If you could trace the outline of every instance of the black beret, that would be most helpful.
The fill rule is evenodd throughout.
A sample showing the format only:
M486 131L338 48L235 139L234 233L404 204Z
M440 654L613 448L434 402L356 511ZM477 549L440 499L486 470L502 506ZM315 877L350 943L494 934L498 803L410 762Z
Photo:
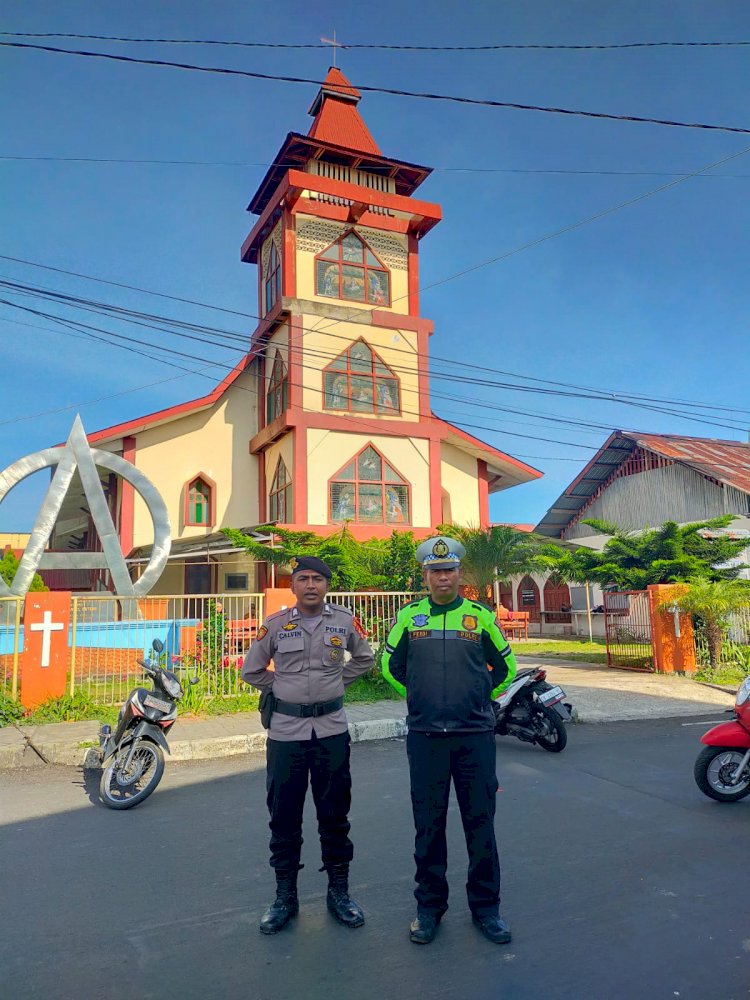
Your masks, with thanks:
M332 574L330 568L319 558L312 556L302 556L291 559L292 575L305 570L315 572L323 576L330 581Z

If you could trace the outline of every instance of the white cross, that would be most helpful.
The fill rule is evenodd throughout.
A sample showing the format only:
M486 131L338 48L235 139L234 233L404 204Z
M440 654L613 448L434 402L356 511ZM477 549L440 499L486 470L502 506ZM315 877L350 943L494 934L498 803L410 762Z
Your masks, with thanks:
M30 631L43 632L42 643L42 653L40 667L49 667L50 661L51 632L62 631L64 627L63 623L52 623L52 612L47 609L44 613L43 623L29 624Z
M337 48L344 48L345 46L341 43L336 40L336 32L334 29L333 34L333 39L321 37L321 42L325 44L331 45L333 50L333 64L335 68L337 64L336 53Z

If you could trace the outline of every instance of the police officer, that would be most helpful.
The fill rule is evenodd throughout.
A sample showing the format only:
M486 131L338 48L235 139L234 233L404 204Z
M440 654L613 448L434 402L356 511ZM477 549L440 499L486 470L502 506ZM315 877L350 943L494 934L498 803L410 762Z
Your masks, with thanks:
M516 660L490 609L459 596L460 563L466 549L455 539L439 536L419 545L416 552L430 596L402 607L389 633L382 662L383 675L408 699L407 751L410 771L412 804L416 832L415 843L417 915L410 928L410 939L417 944L431 943L448 904L446 821L451 779L458 799L469 859L467 898L474 921L490 941L503 944L511 940L510 928L500 916L500 870L494 827L496 792L494 721L491 699L510 684L516 672Z
M298 911L297 874L300 866L303 808L309 778L317 814L323 865L328 874L327 906L335 918L349 928L364 924L362 909L348 894L348 872L353 853L348 816L351 801L350 740L343 704L344 688L374 665L374 656L361 627L349 610L325 601L332 572L324 562L312 556L293 559L291 588L297 600L295 607L277 612L264 622L244 661L242 678L274 699L267 744L267 803L270 815L270 863L276 874L277 896L260 921L260 930L269 935L281 930ZM274 671L266 669L273 658Z

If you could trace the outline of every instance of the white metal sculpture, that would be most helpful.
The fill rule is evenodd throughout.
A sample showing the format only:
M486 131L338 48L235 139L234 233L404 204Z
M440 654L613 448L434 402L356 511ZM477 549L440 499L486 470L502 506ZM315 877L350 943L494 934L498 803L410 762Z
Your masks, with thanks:
M33 473L45 468L56 468L13 581L10 585L0 578L0 595L22 597L27 593L37 568L109 569L116 592L120 596L138 597L146 595L164 570L171 547L171 533L166 505L153 484L141 471L121 457L89 446L80 416L76 417L65 445L42 450L19 460L0 473L0 503L14 486ZM146 503L153 524L154 538L151 556L144 572L134 584L131 580L96 466L108 469L130 483ZM44 552L76 469L79 475L102 546L103 552Z

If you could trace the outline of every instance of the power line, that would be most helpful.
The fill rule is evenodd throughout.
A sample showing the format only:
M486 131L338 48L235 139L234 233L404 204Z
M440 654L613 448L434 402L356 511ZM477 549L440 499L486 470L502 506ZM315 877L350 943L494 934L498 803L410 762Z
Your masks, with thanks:
M269 169L274 167L289 168L297 168L298 164L276 162L244 161L221 161L199 160L66 156L0 154L0 161L82 163L101 164L196 166L243 168L250 167L260 167ZM600 176L678 177L688 175L689 171L652 171L573 169L563 168L535 168L438 166L430 168L434 172L452 172L490 174ZM750 174L699 174L710 179L749 179Z
M461 380L455 373L456 367L514 378L560 388L575 390L589 394L585 397L611 402L628 403L635 401L688 407L728 413L750 413L750 410L735 406L725 406L681 399L674 400L627 392L610 390L539 378L534 376L476 365L434 355L429 359L435 362L450 365L453 370L451 376L453 380ZM171 300L226 312L248 319L259 320L260 316L250 313L244 313L205 303L85 274L0 254L0 258L54 272L66 274ZM240 335L217 328L189 324L193 327L212 334L226 335L240 339ZM182 324L167 317L127 310L132 314L163 322ZM350 338L344 335L332 333L329 328L315 328L314 332L349 342ZM418 353L407 349L392 347L391 351L418 358ZM36 289L32 286L19 286L31 291L55 295L64 295L50 290ZM499 385L492 383L494 387L534 391L533 387ZM563 393L551 392L552 395L578 395L578 393ZM302 332L313 332L312 328L303 328ZM94 300L79 299L90 305ZM441 373L434 373L432 377L439 377ZM99 303L102 307L107 308L106 304ZM332 325L342 322L337 320ZM66 296L69 300L75 297Z
M697 129L744 134L750 134L750 128L709 123L688 122L644 116L626 115L550 106L545 106L426 92L421 92L356 84L356 89L364 92L473 106L538 112L595 119L659 125L678 128ZM317 79L265 73L222 67L211 67L194 64L81 50L70 50L57 47L6 41L0 43L0 47L5 47L113 61L124 63L181 69L188 71L225 75L279 82L322 86L324 81Z
M424 51L431 52L475 52L512 50L589 51L622 50L646 48L693 47L699 48L740 47L750 45L750 41L741 40L691 41L664 40L617 43L548 44L536 43L506 43L475 45L419 45L376 43L337 43L338 48L349 50ZM24 32L0 32L3 37L64 38L154 44L180 44L290 50L316 50L331 49L330 44L316 43L281 43L217 39L154 38L55 32L38 33Z
M189 324L153 314L129 310L40 288L0 279L0 287L5 287L14 292L38 297L99 314L110 315L114 311L115 317L135 325L157 330L196 341L203 344L236 350L239 344L245 345L247 339L241 335L216 328ZM514 373L498 372L502 374L563 388L578 390L573 392L527 386L518 386L477 377L461 375L454 370L456 365L481 372L485 375L494 370L437 357L434 361L452 366L449 373L432 370L432 380L447 380L453 383L459 383L548 395L598 399L610 402L614 401L660 412L680 418L736 431L745 429L743 425L720 423L703 414L692 417L661 406L649 405L662 400L637 401L623 398L612 399L612 393L604 395L602 390L591 389L562 382L554 382ZM309 355L332 360L342 352L321 350L313 351L307 346L304 351ZM347 335L330 333L325 328L314 331L350 344L350 339ZM392 365L393 371L418 376L418 368ZM410 361L419 360L419 352L400 348L391 348L396 352L407 355ZM184 328L195 330L210 335L210 339L183 332ZM217 341L217 337L230 337L232 343L227 344ZM176 325L179 330L172 330L154 323ZM466 402L474 402L463 397L444 397ZM150 342L136 341L130 338L131 342L137 342L149 347L154 346ZM314 332L307 328L303 328L303 332ZM142 317L146 322L131 317ZM599 424L600 429L608 426ZM559 418L551 417L555 422Z

